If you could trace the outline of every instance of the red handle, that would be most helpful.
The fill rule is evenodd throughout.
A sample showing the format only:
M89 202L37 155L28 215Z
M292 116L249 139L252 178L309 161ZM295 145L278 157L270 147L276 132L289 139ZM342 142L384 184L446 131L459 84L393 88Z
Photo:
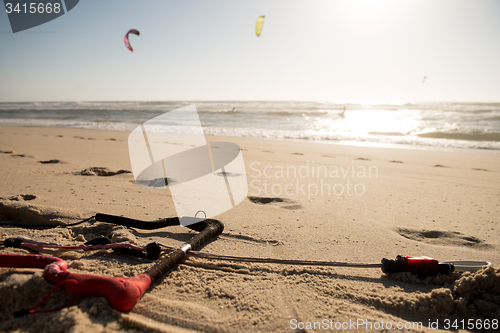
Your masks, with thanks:
M53 257L40 255L0 255L0 267L45 268L44 272L44 276L46 280L57 285L63 284L72 294L80 296L89 296L106 297L111 306L120 311L129 311L134 307L144 293L149 287L153 281L156 281L167 272L181 262L185 256L185 250L178 249L164 258L160 259L155 265L146 272L140 275L128 278L100 276L68 272L66 263L61 259ZM214 220L206 226L206 228L186 243L192 248L196 249L211 238L220 234L223 230L223 226L221 222ZM31 312L21 311L21 315L26 314Z
M151 284L151 277L145 273L131 278L100 276L87 274L71 273L66 271L67 265L62 259L43 255L6 255L2 254L0 257L0 267L35 268L45 268L44 273L44 277L52 283L58 284L66 280L72 280L78 283L69 282L64 284L65 288L74 294L80 296L89 296L106 297L111 306L120 311L128 311L132 309L139 300L143 294Z
M55 262L45 267L44 276L51 283L58 284L66 280L73 280L77 283L66 283L64 287L74 294L80 296L87 296L106 297L111 306L116 309L122 311L127 311L132 309L139 300L144 292L151 285L151 278L146 274L142 274L131 278L100 276L87 274L71 273L66 271L66 267L59 264L59 262Z
M133 308L150 285L152 280L147 274L142 274L131 278L99 276L87 274L69 273L66 277L67 280L74 280L79 283L66 283L64 287L74 294L80 296L87 296L106 297L112 307L120 311L128 311Z
M27 254L18 255L14 254L0 254L0 267L30 268L39 268L43 269L48 265L56 265L60 271L66 271L66 263L60 258L43 255Z

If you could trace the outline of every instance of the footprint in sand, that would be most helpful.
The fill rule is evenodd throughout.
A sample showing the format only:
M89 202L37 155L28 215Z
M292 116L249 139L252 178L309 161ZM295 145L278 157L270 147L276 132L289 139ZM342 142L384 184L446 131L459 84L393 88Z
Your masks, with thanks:
M355 160L371 161L371 159L369 159L360 157Z
M434 167L446 167L444 166L439 164L435 164L437 165L434 165Z
M24 158L25 157L29 158L33 158L33 156L24 154L11 154L12 157L20 157Z
M490 247L490 245L479 239L475 237L471 236L467 236L459 232L442 231L434 230L417 230L411 229L399 228L395 230L402 236L408 239L416 241L423 242L429 244L439 245L456 246L466 246L474 248L481 248Z
M302 153L291 153L291 155L305 155Z
M404 163L402 161L394 160L388 162L392 163Z
M59 163L62 161L55 159L51 159L53 160L39 161L38 161L39 163L44 164L54 164Z
M10 154L10 156L15 157L24 157L33 158L33 156L24 154L17 154L16 151L12 150L10 151L0 151L1 154Z
M131 171L125 170L112 171L106 168L102 167L92 167L83 170L79 172L74 172L73 174L77 175L94 176L113 176L119 174L127 173L131 173Z
M335 156L331 155L322 155L322 157L333 158L335 158Z
M479 168L474 168L471 170L482 171L489 171L487 169Z
M251 201L251 202L256 204L267 205L269 204L278 206L285 209L292 210L296 210L302 208L302 206L294 201L289 199L276 197L257 197L251 196L247 198Z
M22 194L20 195L9 197L9 200L14 201L28 201L33 200L37 198L35 195L29 194Z
M266 151L268 150L262 152L269 153L275 153L272 151Z

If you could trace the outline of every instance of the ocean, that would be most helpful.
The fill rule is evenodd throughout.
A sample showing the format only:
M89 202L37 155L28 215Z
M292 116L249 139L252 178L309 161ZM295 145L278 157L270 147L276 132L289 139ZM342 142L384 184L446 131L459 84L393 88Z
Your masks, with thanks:
M195 103L205 134L230 136L293 140L302 140L366 145L399 146L481 149L500 151L500 103L353 103L315 102L259 101L209 101L151 102L46 102L0 103L0 125L75 127L102 130L130 131L147 120L171 110ZM194 127L188 122L166 125L158 131L181 133L190 133Z

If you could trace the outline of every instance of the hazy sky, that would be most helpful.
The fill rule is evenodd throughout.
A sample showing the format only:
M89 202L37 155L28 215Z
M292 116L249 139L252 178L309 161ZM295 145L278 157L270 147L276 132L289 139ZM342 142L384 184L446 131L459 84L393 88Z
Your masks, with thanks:
M0 3L0 101L106 101L129 100L301 100L324 101L455 101L500 102L500 1L462 0L335 1L283 0L246 1L82 0L74 9L57 19L37 27L13 34L4 7ZM139 29L141 36L131 35L130 40L135 52L131 52L124 46L123 37L130 28ZM259 15L266 15L261 37L255 36L255 22Z

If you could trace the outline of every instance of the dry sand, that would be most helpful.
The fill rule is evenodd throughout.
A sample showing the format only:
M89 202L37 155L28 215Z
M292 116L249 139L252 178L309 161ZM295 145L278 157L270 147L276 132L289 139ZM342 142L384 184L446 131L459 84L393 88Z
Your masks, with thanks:
M244 264L190 258L148 290L132 311L122 313L110 307L105 298L80 297L72 306L59 311L12 318L11 313L34 306L54 287L43 279L42 270L0 268L0 331L27 332L247 332L290 332L300 323L329 322L333 328L315 331L337 331L334 324L345 326L339 331L356 331L348 323L363 320L373 325L421 322L424 327L408 329L417 332L436 332L427 325L438 320L443 330L446 319L500 320L500 220L500 154L489 152L383 148L243 138L210 138L211 141L228 141L236 143L242 148L249 184L249 196L237 207L217 217L226 225L223 235L203 248L204 252L229 255L377 263L383 258L395 259L396 255L427 256L442 260L483 260L492 262L494 267L477 272L422 279L405 273L387 277L378 269L352 268L293 267L271 264ZM147 220L176 216L169 190L145 190L135 185L132 174L119 170L131 170L127 145L128 133L64 128L4 127L0 129L0 239L19 236L73 246L102 235L116 242L124 241L143 246L154 240L177 247L195 234L186 228L172 227L150 231L134 230L102 223L90 223L64 228L35 229L21 225L50 225L75 222L100 212ZM104 251L88 253L70 253L62 255L72 272L114 276L132 276L142 273L152 262ZM69 292L60 287L43 307L54 308L72 299ZM29 253L21 249L2 248L2 253Z

